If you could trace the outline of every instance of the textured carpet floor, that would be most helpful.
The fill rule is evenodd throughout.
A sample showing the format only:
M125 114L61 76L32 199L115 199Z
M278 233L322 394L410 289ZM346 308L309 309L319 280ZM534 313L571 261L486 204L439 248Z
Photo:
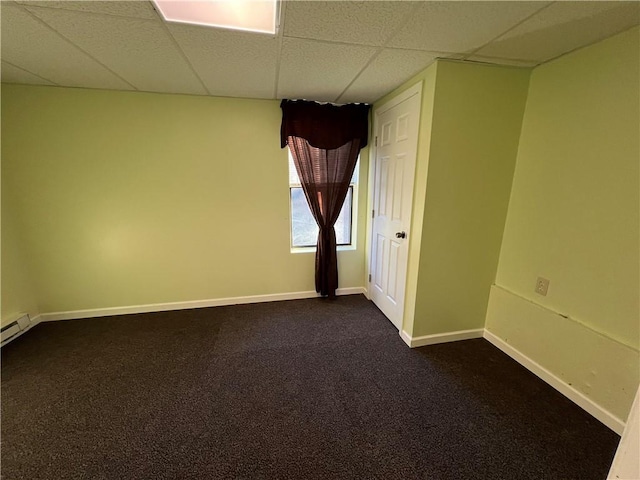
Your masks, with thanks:
M316 299L41 324L2 349L2 478L7 479L413 479L605 479L619 437L481 338L410 350L382 314L362 296L350 296L331 301Z

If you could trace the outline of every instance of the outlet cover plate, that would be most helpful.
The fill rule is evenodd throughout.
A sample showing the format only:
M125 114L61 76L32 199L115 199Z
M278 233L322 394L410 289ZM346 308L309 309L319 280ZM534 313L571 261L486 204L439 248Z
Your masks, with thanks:
M536 283L535 288L535 292L540 295L545 296L546 296L548 291L549 285L549 280L542 277L538 277Z

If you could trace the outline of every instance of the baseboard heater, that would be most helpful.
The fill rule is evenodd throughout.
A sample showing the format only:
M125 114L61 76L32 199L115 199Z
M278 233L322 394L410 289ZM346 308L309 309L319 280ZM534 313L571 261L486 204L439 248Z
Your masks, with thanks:
M32 323L29 315L25 313L20 315L16 320L10 323L4 327L0 330L0 346L3 346L12 340L31 327Z

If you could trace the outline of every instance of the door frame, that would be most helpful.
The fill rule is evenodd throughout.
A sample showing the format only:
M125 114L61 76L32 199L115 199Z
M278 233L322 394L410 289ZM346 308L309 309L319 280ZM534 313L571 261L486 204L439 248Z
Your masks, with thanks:
M418 122L420 123L422 111L422 99L423 81L420 80L373 111L373 137L374 141L369 154L369 158L367 204L367 221L366 234L367 238L366 249L365 295L367 299L371 300L370 287L371 289L372 253L373 225L372 216L368 213L373 211L373 207L375 183L375 177L377 165L377 135L379 124L379 116L387 111L412 97L417 95L419 106L419 113ZM400 324L399 333L402 333L404 324L405 312L405 306L407 294L407 278L405 278L404 298L402 300L402 316ZM411 233L412 227L413 201L413 194L412 195L412 202L410 210L410 221L407 229L409 242L408 248L410 253L413 237ZM420 129L418 127L416 154L413 179L411 187L414 194L415 188L415 175L418 163L417 161ZM408 266L409 254L407 254L407 267L405 272L408 273Z

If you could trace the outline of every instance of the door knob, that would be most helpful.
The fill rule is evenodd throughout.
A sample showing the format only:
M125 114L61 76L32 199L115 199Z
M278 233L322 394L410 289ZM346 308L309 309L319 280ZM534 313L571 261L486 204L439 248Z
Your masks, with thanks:
M395 236L397 237L395 238L406 238L406 232L402 231L403 232L396 232Z

